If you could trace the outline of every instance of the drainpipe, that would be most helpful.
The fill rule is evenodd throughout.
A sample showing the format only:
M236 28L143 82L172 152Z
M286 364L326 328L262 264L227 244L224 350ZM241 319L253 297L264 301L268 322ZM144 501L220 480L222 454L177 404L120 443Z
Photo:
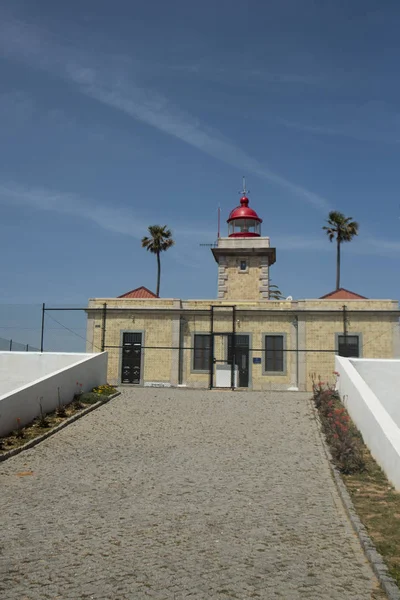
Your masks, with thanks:
M105 302L103 305L102 324L102 329L101 348L101 352L104 352L105 348L106 325L107 311L107 305Z
M295 384L298 389L299 387L299 329L298 316L296 315L293 322L293 326L295 327L296 333L296 384Z
M180 314L179 321L179 341L178 364L178 385L183 385L183 364L184 342L184 331L185 319Z
M343 324L344 344L346 354L347 352L347 337L348 333L347 326L348 325L347 320L347 316L346 309L347 309L346 305L343 305Z

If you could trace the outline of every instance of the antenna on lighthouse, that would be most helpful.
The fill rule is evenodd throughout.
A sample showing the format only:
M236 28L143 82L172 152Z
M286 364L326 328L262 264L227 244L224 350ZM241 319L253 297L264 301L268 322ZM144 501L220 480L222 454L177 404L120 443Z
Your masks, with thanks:
M243 176L242 181L243 190L238 193L244 196L250 193L250 190L246 190L246 187L245 176Z

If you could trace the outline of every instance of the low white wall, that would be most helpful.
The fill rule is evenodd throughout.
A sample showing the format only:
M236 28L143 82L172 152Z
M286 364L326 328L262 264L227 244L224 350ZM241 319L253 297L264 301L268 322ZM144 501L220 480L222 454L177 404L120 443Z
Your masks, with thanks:
M336 369L339 374L337 388L346 407L352 419L361 433L367 446L375 459L384 471L397 490L400 490L400 429L380 400L361 375L359 371L364 369L358 364L358 370L355 366L355 360L336 356ZM356 363L361 363L363 359L358 359ZM378 361L382 362L394 362L392 361ZM376 383L377 390L380 385Z
M56 371L73 364L82 359L85 355L82 353L72 353L8 352L4 351L0 353L0 396L10 391L23 386Z
M39 368L35 380L0 395L0 436L5 435L16 428L18 418L21 425L26 425L40 414L40 402L44 413L54 411L58 406L58 389L62 404L69 404L78 390L77 382L82 383L82 391L86 392L107 382L107 352L95 354L11 353L0 353L0 377L6 382L6 370L3 365L8 365L10 381L16 383L22 374L15 373L12 369L26 369L33 380L35 365ZM9 356L4 355L17 354L24 355L18 360L9 360Z
M354 367L378 398L384 407L400 428L400 359L394 359L387 360L379 359L350 359Z

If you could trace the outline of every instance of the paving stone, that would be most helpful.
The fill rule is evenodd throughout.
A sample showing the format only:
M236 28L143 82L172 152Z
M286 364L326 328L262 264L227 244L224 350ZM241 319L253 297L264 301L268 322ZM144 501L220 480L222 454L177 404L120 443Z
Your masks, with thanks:
M369 599L377 583L348 520L330 472L306 395L293 392L252 393L129 388L116 398L39 445L0 464L1 510L0 598L7 600L63 599L130 600L149 598L167 600L219 598L224 599ZM33 476L21 478L16 473L32 469Z

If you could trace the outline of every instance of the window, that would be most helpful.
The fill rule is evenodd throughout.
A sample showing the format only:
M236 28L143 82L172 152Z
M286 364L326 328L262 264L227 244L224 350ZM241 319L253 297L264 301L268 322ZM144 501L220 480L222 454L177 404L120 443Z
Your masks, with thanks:
M194 334L194 351L193 370L198 371L208 371L210 363L210 334Z
M243 261L240 261L240 271L246 271L247 267L247 262L245 260L241 260Z
M284 372L284 335L277 335L265 335L265 372Z
M360 356L360 350L359 335L337 335L338 347L338 352L339 356L356 358Z

